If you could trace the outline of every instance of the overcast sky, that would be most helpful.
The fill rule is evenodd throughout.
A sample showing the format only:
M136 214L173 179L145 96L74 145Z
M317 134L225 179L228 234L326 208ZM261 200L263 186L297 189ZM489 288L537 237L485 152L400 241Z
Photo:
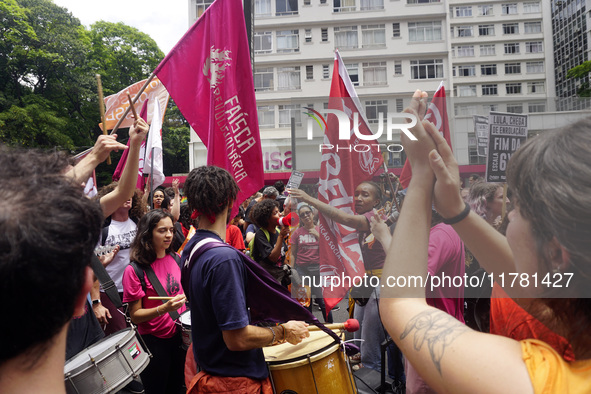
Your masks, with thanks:
M147 34L154 39L162 51L167 54L188 29L188 0L182 0L102 0L98 1L78 0L53 0L55 4L66 8L88 28L93 23L100 20L111 22L122 22Z

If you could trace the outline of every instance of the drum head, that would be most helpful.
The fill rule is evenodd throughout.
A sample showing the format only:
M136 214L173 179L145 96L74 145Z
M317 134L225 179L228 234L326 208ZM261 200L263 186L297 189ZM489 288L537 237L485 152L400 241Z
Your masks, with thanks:
M299 361L308 359L312 362L334 352L339 346L331 336L322 331L311 331L310 336L297 345L293 345L288 343L263 348L265 359L269 366L278 365L285 365L299 362Z
M85 349L67 361L64 369L65 373L72 372L77 368L87 363L91 357L95 359L100 359L103 353L111 353L114 346L121 341L128 335L134 336L134 332L130 329L126 329L115 333L100 340L100 341Z
M180 314L179 320L182 325L190 327L191 325L191 317L190 310L187 310Z

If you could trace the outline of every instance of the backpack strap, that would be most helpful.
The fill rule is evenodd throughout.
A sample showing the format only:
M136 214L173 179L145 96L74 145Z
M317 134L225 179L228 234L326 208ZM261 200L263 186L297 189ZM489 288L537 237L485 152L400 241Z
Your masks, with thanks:
M173 258L179 267L180 268L182 268L181 264L181 260L178 254L174 252L171 252L170 254Z
M107 238L108 236L108 230L109 226L106 226L102 228L101 235L101 245L104 246Z
M93 254L91 258L91 267L98 280L102 287L105 293L109 298L116 308L122 308L122 301L116 286L112 279L96 255Z
M162 285L160 281L151 267L152 266L142 266L135 262L129 263L132 265L142 285L142 289L143 289L145 293L146 285L144 277L144 272L152 285L152 286L157 293L160 297L167 297L169 296ZM180 316L178 312L175 310L168 312L173 321L176 321ZM163 305L168 301L162 300Z

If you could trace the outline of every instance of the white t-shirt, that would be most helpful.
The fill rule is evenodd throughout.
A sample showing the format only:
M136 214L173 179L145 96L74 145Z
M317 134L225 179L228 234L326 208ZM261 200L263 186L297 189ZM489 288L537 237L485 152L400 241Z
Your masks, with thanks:
M108 235L105 241L105 246L112 246L119 245L121 248L113 260L106 268L106 270L115 284L119 292L123 292L122 280L124 271L126 267L130 262L130 247L132 242L135 237L137 230L137 225L130 219L123 222L112 220L108 228Z

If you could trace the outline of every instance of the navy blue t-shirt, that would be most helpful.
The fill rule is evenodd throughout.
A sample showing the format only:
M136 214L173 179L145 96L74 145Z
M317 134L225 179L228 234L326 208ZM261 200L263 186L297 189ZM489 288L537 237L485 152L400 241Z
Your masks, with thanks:
M207 372L213 375L235 377L247 377L255 379L265 379L268 373L262 349L255 349L247 351L229 351L223 339L222 331L244 328L250 323L246 302L246 294L247 272L238 251L224 247L210 249L202 254L194 264L190 276L190 289L184 291L190 294L193 349L198 364ZM197 230L185 249L183 256L191 250L195 244L205 238L213 238L217 241L222 241L215 233L205 230Z

